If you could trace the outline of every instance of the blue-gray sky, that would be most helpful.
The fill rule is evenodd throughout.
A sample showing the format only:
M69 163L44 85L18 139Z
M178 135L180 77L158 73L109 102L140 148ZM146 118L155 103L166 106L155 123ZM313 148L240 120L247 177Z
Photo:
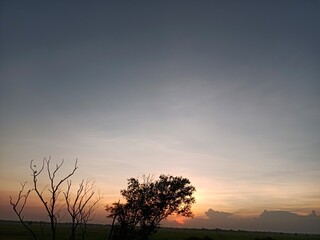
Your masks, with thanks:
M305 213L313 209L320 210L320 95L320 5L319 1L96 1L45 2L41 1L2 1L0 18L1 76L0 116L1 144L1 191L9 193L19 188L19 183L29 177L28 168L30 159L40 160L51 155L55 161L66 160L66 167L71 166L75 158L79 158L78 178L95 177L103 190L106 202L119 198L119 189L125 187L127 177L165 173L189 177L197 189L197 215L203 215L208 208L245 214L264 210L286 210Z

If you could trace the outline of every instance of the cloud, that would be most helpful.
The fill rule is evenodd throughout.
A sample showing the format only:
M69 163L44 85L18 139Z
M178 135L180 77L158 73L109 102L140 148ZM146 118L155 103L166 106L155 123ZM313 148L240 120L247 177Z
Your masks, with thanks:
M226 212L215 211L211 209L209 209L206 213L205 211L205 215L209 217L210 218L222 219L226 219L234 214Z
M219 228L226 229L258 231L288 232L297 233L320 233L320 217L313 211L308 215L301 215L287 211L268 211L266 210L257 217L253 218L243 218L231 213L225 212L216 211L212 209L207 209L209 210L205 212L206 218L197 218L191 219L186 221L184 226L188 227L207 228Z

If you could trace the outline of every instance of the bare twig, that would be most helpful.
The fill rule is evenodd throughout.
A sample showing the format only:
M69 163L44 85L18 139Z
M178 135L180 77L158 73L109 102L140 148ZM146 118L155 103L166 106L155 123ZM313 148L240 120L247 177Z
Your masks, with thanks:
M59 214L61 210L57 205L57 201L61 192L60 187L62 183L63 183L74 174L77 169L77 159L75 163L73 170L67 176L63 178L56 184L55 182L56 174L61 168L64 162L63 159L60 164L56 164L55 170L54 168L53 172L50 168L50 164L51 158L48 159L44 158L40 170L36 170L36 165L33 164L33 161L30 162L30 168L32 172L33 180L34 190L45 208L50 220L51 229L52 235L52 240L56 240L56 231L58 222ZM38 177L42 172L46 168L49 179L49 183L48 190L50 194L50 198L46 201L44 194L44 190L47 189L47 185L42 191L40 191L37 183L38 181Z
M96 199L92 201L92 199L95 194L95 179L90 179L85 182L83 179L81 182L75 196L73 200L71 198L71 189L72 181L67 181L68 186L67 190L64 194L67 206L67 210L71 217L71 224L72 222L70 239L75 239L77 229L79 226L82 233L83 240L86 232L87 222L91 220L91 216L95 209L98 202L100 201L101 197L99 191Z
M27 202L27 200L31 191L32 190L28 190L24 195L23 193L27 182L23 183L21 183L21 189L18 194L17 200L15 202L11 196L10 197L10 204L12 207L16 215L18 216L19 220L22 224L32 235L34 239L38 239L37 238L35 234L31 228L26 224L24 220L24 216L22 214L23 211Z

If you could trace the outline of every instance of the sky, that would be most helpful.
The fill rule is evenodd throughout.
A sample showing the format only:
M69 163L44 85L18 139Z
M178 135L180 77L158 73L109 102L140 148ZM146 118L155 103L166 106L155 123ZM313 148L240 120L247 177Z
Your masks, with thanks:
M187 177L196 188L196 203L193 208L196 218L208 217L208 209L244 216L259 216L264 210L291 212L307 216L313 209L320 214L320 28L319 1L113 1L51 1L14 1L0 2L0 79L0 199L0 219L15 219L8 205L9 194L15 196L19 190L20 182L31 181L29 166L31 159L40 164L44 157L51 157L53 164L64 160L63 171L70 172L77 157L79 169L73 177L75 182L94 177L102 195L104 204L120 199L120 189L126 188L127 178L165 174Z

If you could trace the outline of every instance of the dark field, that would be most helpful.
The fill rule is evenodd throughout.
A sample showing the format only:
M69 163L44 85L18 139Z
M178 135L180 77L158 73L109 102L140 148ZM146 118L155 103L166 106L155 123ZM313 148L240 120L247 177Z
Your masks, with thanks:
M196 240L205 239L206 236L215 240L271 240L275 239L280 240L320 240L320 235L306 234L295 234L281 233L259 232L235 231L216 230L197 229L162 228L149 239L154 240ZM0 221L0 240L25 240L32 239L31 235L19 222L11 221ZM91 240L107 240L110 227L105 225L89 224L87 232L86 239ZM48 224L43 224L43 230L42 232L39 223L32 223L30 226L36 231L40 239L50 239L50 230ZM68 239L69 235L69 224L61 224L58 230L58 238L56 239L63 240Z

